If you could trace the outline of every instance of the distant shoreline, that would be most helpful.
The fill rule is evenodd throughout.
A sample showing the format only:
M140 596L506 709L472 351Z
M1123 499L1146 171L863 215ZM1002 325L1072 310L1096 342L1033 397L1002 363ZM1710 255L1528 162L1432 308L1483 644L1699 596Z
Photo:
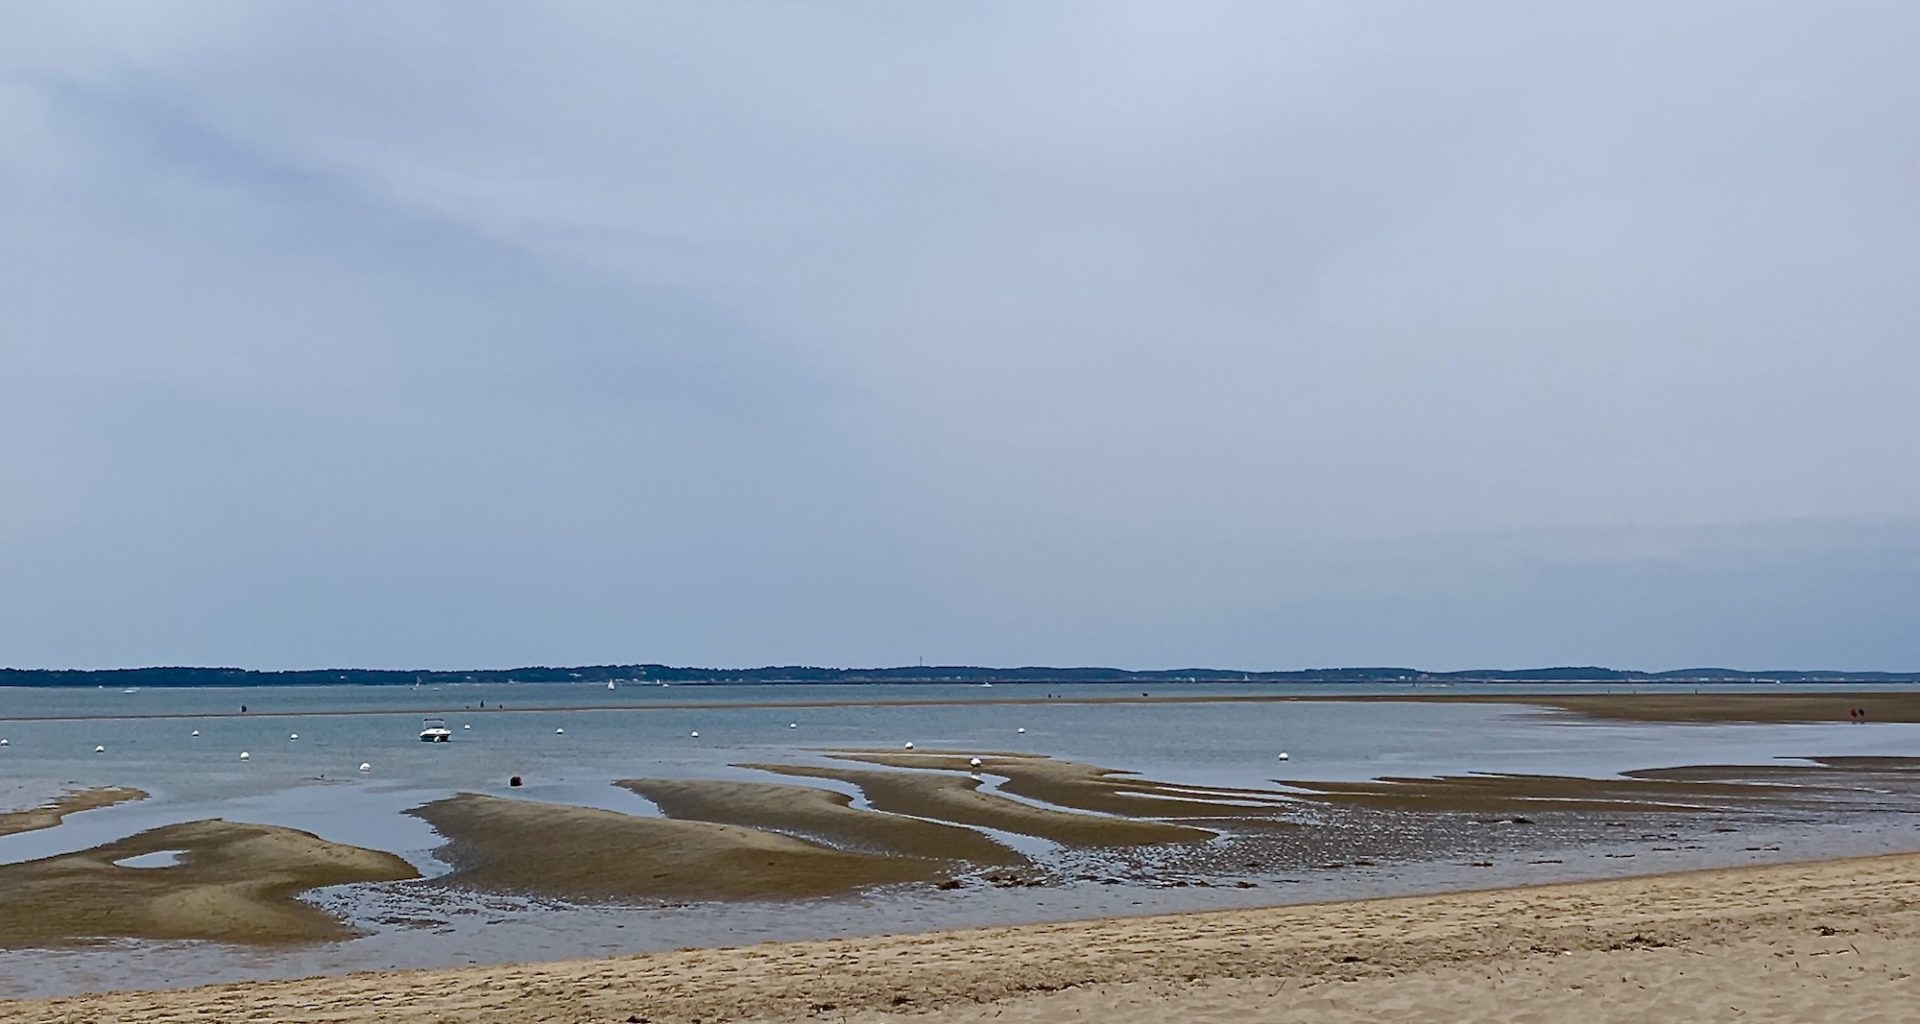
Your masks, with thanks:
M846 668L792 666L727 669L646 664L459 670L342 669L264 670L211 667L155 667L108 669L0 669L0 687L71 688L96 687L233 687L348 685L392 686L512 683L671 683L689 685L761 684L766 685L955 684L1404 684L1435 683L1512 684L1715 684L1920 683L1920 672L1848 672L1829 670L1740 670L1721 668L1686 668L1652 673L1590 666L1502 670L1431 671L1397 667L1353 667L1279 671L1252 671L1206 668L1135 670L1101 667L1054 667L908 666L885 668Z
M1911 690L1696 694L1685 692L1602 694L1528 693L1447 693L1413 691L1382 694L1193 694L951 698L854 700L680 701L626 704L550 705L474 708L464 705L428 704L399 708L327 710L160 712L10 716L0 712L0 721L16 722L133 719L307 718L375 715L520 714L548 713L869 707L1022 706L1048 705L1242 703L1441 703L1522 705L1592 718L1631 721L1777 723L1851 721L1853 708L1866 710L1865 722L1920 723L1920 689Z

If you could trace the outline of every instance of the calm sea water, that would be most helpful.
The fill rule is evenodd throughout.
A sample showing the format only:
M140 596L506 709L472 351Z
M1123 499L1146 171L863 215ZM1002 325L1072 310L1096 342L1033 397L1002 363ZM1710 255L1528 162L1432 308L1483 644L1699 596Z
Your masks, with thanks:
M0 805L26 806L74 786L135 785L153 795L146 801L74 815L58 828L0 838L0 864L79 850L167 823L215 816L305 829L330 840L392 851L431 875L445 870L433 855L439 837L404 810L455 792L480 792L654 814L653 805L608 783L641 776L769 778L729 766L746 761L808 761L836 748L870 747L1032 752L1141 772L1170 782L1258 787L1289 778L1327 780L1484 771L1601 776L1626 770L1687 764L1763 763L1785 757L1920 754L1920 726L1890 724L1706 725L1603 723L1518 705L1419 703L1083 703L1075 698L1130 695L1140 688L1103 685L624 686L495 684L462 686L0 691ZM814 905L652 911L646 916L491 899L447 918L432 944L405 929L378 929L366 939L275 957L196 944L126 944L81 951L0 953L0 995L390 966L579 955L690 944L1283 900L1265 889L1254 895L1071 892L1044 896L972 893L965 903L879 898ZM1285 899L1338 897L1486 882L1435 864L1421 873L1344 874L1290 890ZM1179 687L1182 694L1395 693L1407 688L1243 685ZM1860 850L1920 844L1910 825L1905 832L1864 833ZM455 737L444 745L418 741L421 717L444 715ZM364 893L323 892L316 899L350 915L365 911ZM1788 829L1773 840L1809 856L1832 850ZM415 898L388 886L376 894L387 907ZM766 706L791 701L862 703L804 708ZM953 700L941 706L888 706L882 701ZM1038 696L1039 704L990 703ZM1590 872L1620 870L1596 859Z

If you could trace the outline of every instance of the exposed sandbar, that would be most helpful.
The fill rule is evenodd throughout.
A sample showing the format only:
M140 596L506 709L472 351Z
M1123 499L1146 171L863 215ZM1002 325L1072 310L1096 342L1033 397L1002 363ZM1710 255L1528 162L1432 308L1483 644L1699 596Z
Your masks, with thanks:
M441 853L456 869L445 881L481 890L540 894L583 900L681 899L779 899L836 895L871 886L930 880L944 876L946 865L934 861L838 850L796 838L729 824L640 817L612 811L461 793L407 812L430 822L450 843Z
M980 791L980 779L944 772L865 769L849 767L755 764L741 766L797 777L833 779L857 786L872 806L878 810L1037 837L1076 847L1132 846L1174 842L1196 842L1213 838L1213 831L1157 821L1100 816L1038 806Z
M1837 691L1830 693L1646 693L1626 695L1464 695L1458 698L1424 697L1420 700L1455 699L1487 703L1533 704L1592 717L1629 721L1715 723L1720 722L1778 723L1855 721L1850 712L1856 708L1866 711L1865 722L1920 722L1920 691L1872 692Z
M49 946L103 938L191 939L267 944L347 938L352 932L331 916L295 898L299 893L322 886L415 878L417 874L405 860L387 853L327 842L309 833L279 827L206 820L162 827L82 852L0 866L0 947ZM179 851L178 863L164 867L126 867L115 862L165 851Z
M1006 779L999 791L1062 807L1130 817L1194 819L1246 818L1281 814L1289 810L1286 795L1274 790L1182 786L1143 778L1134 773L1032 754L1002 753L851 751L834 755L842 759L897 768L969 772L974 756L982 762L978 771Z
M1319 802L1364 806L1382 810L1484 814L1521 814L1550 811L1610 813L1654 812L1695 813L1794 801L1816 795L1801 787L1775 784L1636 777L1605 779L1533 775L1487 774L1421 778L1387 777L1365 782L1287 781L1285 785L1301 791L1303 798Z
M668 779L632 779L615 783L654 802L670 818L732 825L793 834L818 840L837 849L987 865L1025 864L1027 858L973 829L874 810L853 810L849 795L817 787L753 782Z
M57 826L68 814L111 806L121 803L145 799L149 795L141 790L129 787L95 787L67 792L37 807L0 813L0 837Z

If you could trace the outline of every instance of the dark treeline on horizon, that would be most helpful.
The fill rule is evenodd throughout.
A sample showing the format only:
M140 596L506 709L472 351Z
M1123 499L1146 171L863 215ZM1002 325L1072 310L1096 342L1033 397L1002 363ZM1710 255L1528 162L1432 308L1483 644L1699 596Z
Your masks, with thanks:
M1388 667L1353 667L1264 672L1198 668L1158 670L1131 670L1101 667L1044 667L910 666L887 668L846 668L790 666L731 669L636 664L622 665L466 670L331 669L264 671L233 668L175 667L87 670L0 668L0 686L55 687L106 686L179 686L393 685L467 683L663 682L697 684L756 683L808 684L982 682L1005 683L1217 683L1240 682L1337 683L1442 682L1787 682L1920 682L1920 672L1758 671L1706 668L1643 672L1596 667L1563 667L1516 670L1467 670L1440 672Z

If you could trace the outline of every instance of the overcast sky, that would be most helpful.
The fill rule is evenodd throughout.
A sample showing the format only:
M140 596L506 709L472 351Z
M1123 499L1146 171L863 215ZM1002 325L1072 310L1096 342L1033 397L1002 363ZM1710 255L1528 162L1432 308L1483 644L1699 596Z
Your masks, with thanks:
M651 661L718 665L964 663L1290 668L1329 665L1920 668L1920 4L1882 3L303 4L225 2L0 6L0 665L485 666Z

